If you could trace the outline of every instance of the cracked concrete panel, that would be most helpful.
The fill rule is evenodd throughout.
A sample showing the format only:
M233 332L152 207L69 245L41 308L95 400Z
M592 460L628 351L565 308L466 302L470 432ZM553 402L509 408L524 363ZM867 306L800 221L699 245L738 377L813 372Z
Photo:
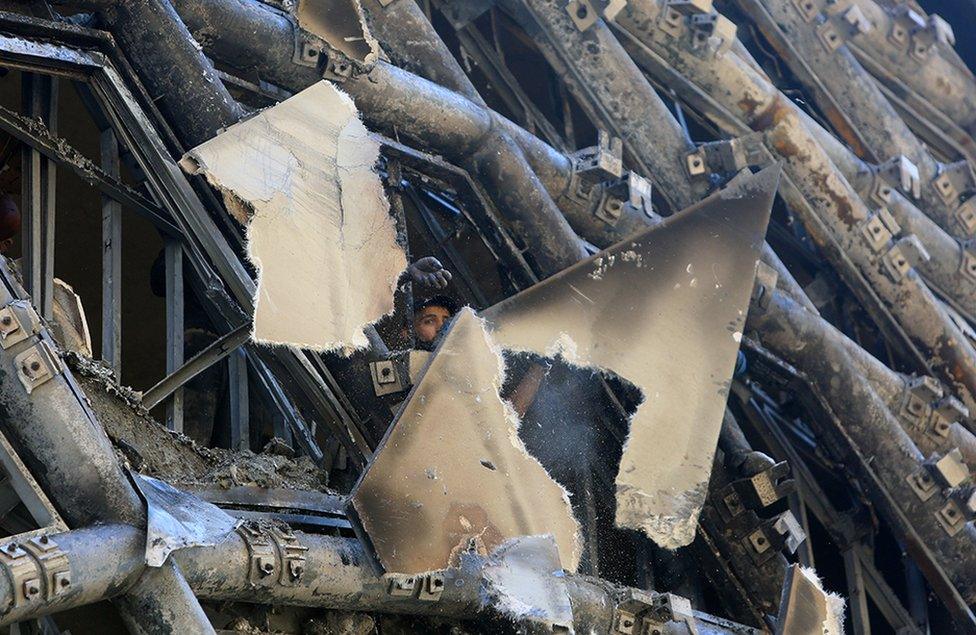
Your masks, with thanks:
M826 592L814 570L793 564L785 577L780 606L780 613L776 620L775 635L843 635L845 600L837 594Z
M350 497L352 507L383 568L388 572L411 574L443 569L473 543L489 552L514 536L553 535L563 567L574 572L579 560L578 528L566 493L527 452L517 434L518 418L497 393L503 381L503 362L478 317L467 307L459 313Z
M616 525L642 530L660 546L673 549L691 543L705 496L728 390L750 298L757 263L780 170L775 166L745 177L697 205L554 276L484 312L494 340L505 349L562 357L570 363L610 370L640 388L644 400L633 415L616 480Z
M247 226L248 256L259 270L253 336L258 341L327 350L350 346L358 349L368 344L362 328L393 310L393 290L406 262L404 251L397 245L395 228L375 165L378 157L378 145L369 135L349 97L324 80L224 132L186 154L181 163L191 173L202 172L211 183L221 189L229 208L250 208L252 218Z

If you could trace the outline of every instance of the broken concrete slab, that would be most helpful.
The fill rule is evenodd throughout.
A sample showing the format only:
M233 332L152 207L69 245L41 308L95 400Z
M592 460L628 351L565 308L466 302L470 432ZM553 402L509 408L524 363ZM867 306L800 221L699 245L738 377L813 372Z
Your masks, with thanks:
M395 228L375 165L379 148L360 120L352 99L325 80L225 131L187 154L180 163L188 172L204 174L210 183L221 189L229 207L250 210L252 216L247 227L248 255L259 271L253 334L256 341L321 350L368 346L362 329L393 310L393 288L407 263L403 250L397 245Z
M787 573L783 588L779 615L776 621L774 635L843 635L845 601L841 596L825 591L819 578L814 570L794 564Z
M351 506L384 571L411 574L443 569L473 540L489 552L512 537L552 534L564 568L574 572L579 562L579 530L566 493L527 452L517 434L518 419L497 393L503 381L503 363L477 316L467 307L458 314L351 495Z
M673 549L691 543L704 499L728 391L768 219L779 178L779 166L772 166L755 175L744 176L721 192L483 312L494 340L506 349L562 357L569 363L609 370L639 387L645 398L634 415L617 476L616 525L642 530L660 546Z

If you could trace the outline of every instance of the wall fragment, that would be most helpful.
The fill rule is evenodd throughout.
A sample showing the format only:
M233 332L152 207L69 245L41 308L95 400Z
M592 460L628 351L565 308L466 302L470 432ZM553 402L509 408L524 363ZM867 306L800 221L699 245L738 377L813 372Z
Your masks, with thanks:
M517 433L517 418L497 393L503 381L503 363L477 316L467 307L456 318L350 497L352 507L383 568L389 572L412 574L442 569L473 542L489 552L512 537L552 534L557 545L562 566L574 572L579 560L578 527L565 492L526 451Z
M779 615L776 622L775 635L843 635L845 601L841 596L825 591L815 571L811 569L794 564L789 571L784 582Z
M187 154L180 163L190 173L201 173L223 192L229 208L247 207L253 214L247 227L248 255L259 271L253 334L256 341L294 345L319 350L367 346L362 328L393 310L393 288L407 261L396 241L395 228L375 165L378 158L378 146L359 119L352 100L325 80L225 131Z
M483 315L491 326L492 337L504 348L551 356L559 354L570 363L612 371L640 388L645 398L633 417L617 476L616 525L642 530L663 548L676 548L691 543L704 499L728 390L768 218L780 171L775 165L755 175L739 177L734 184L697 205L598 254L487 310Z

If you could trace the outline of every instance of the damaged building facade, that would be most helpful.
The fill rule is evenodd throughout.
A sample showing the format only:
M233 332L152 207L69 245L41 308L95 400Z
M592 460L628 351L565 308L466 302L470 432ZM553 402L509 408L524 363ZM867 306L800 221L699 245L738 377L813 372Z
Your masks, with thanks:
M0 627L12 633L464 633L567 632L618 635L705 634L976 633L976 160L976 3L875 0L0 0Z

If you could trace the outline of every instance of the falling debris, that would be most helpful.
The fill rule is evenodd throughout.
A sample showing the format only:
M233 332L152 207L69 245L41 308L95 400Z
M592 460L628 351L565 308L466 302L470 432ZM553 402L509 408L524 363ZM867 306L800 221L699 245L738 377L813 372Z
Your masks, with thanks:
M809 568L794 564L790 567L784 583L779 615L776 621L775 635L843 635L845 601L841 596L825 591L816 572Z
M704 499L758 257L779 175L779 167L770 167L757 175L743 179L691 209L614 246L485 311L492 338L504 348L552 356L558 354L571 363L612 371L641 389L644 399L633 418L616 479L617 495L616 522L619 526L642 530L660 546L673 549L691 543ZM693 284L699 274L715 284Z
M497 394L503 380L503 363L477 316L467 307L460 312L351 495L352 507L385 571L412 574L445 568L456 551L477 539L489 552L513 537L549 534L556 540L561 567L574 572L579 562L578 528L566 493L527 452L517 434L518 421L508 405Z
M190 173L203 173L211 183L220 188L229 205L239 205L253 211L247 229L248 255L259 271L253 334L256 341L322 350L344 347L362 348L368 344L362 329L393 310L393 289L407 261L395 238L395 228L376 168L378 146L361 123L353 102L330 82L323 81L231 128L188 153L181 163Z

